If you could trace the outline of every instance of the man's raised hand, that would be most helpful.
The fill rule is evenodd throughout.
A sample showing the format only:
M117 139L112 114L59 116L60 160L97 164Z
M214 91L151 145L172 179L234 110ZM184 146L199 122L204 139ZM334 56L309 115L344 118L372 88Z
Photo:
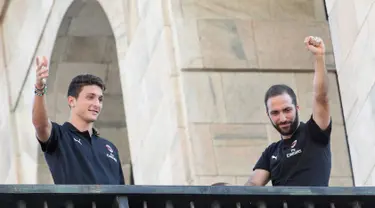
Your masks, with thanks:
M305 38L304 42L307 49L315 55L318 56L323 56L325 53L325 46L323 40L319 37L309 36Z
M48 70L48 61L46 57L44 56L42 57L37 57L36 60L36 66L37 64L36 71L36 87L38 88L42 88L46 83L46 79L47 79L49 75Z

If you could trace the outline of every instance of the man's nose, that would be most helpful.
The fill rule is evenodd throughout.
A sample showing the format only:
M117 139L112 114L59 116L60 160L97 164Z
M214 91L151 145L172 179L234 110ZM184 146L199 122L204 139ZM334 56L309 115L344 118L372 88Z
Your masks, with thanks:
M282 112L280 115L280 120L281 122L285 122L286 121L286 117Z
M101 105L101 103L99 99L95 99L94 103L92 103L96 106L94 107L100 107Z

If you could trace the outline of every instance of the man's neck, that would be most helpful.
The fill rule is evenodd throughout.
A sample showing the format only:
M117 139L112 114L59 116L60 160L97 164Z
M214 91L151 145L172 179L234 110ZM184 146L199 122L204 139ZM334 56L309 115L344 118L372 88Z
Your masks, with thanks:
M80 119L75 117L71 117L69 120L70 123L81 132L88 131L91 136L92 134L93 123L88 123Z
M287 136L281 135L281 137L284 141L285 140L289 139L294 135L292 134L290 135L285 135Z

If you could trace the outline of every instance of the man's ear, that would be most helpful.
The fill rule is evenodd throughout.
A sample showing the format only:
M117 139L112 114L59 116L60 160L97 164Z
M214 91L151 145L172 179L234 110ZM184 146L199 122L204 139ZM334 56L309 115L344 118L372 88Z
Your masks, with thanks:
M296 110L298 111L300 109L299 105L296 105Z
M76 103L76 99L74 97L70 96L68 96L68 104L70 108L71 108L75 107Z

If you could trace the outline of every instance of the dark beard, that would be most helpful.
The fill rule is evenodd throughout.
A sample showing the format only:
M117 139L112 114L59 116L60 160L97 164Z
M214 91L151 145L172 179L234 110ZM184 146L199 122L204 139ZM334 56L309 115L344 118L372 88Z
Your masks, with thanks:
M298 127L299 121L299 117L297 112L296 115L295 120L291 123L289 131L285 132L282 131L280 127L276 125L272 122L272 124L277 131L283 136L287 136L291 135L295 132Z

